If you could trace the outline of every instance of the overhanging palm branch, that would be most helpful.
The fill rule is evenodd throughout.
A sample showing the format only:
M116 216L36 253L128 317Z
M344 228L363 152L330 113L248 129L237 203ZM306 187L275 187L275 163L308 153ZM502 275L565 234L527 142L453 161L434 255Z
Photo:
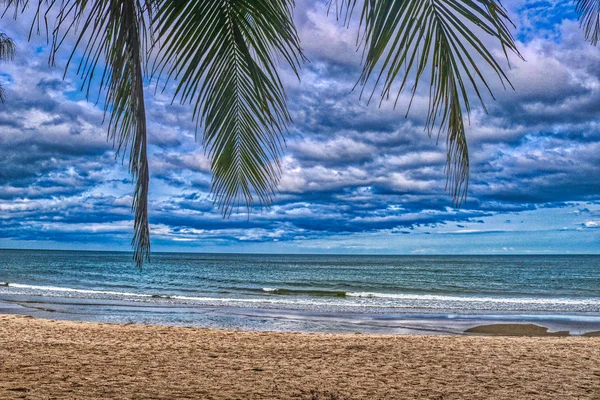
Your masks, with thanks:
M16 46L12 39L5 34L0 32L0 61L8 61L14 59L16 51ZM5 103L5 91L2 85L0 85L0 103Z
M216 1L199 0L195 1L163 1L158 9L154 21L156 37L160 44L155 64L156 74L167 82L171 79L179 80L174 96L182 102L193 104L193 118L204 126L203 143L210 157L213 176L212 190L217 204L225 217L229 215L233 208L243 203L250 211L256 199L261 208L270 204L280 176L279 159L282 151L283 133L291 119L286 107L286 95L278 75L275 61L281 57L297 73L303 56L292 18L293 0L238 0Z
M576 0L576 10L578 14L580 23L586 38L592 45L596 46L600 39L600 0Z
M457 0L365 0L361 11L359 40L364 52L363 70L359 80L364 90L369 83L373 81L369 101L380 88L380 103L396 91L395 107L403 90L409 87L414 98L420 83L424 80L429 83L429 105L425 126L430 136L437 128L438 139L441 133L446 134L447 150L447 190L452 194L454 205L459 205L465 199L468 187L469 157L463 113L470 114L472 97L478 99L484 108L482 92L486 91L493 97L491 89L483 70L484 65L495 74L503 85L511 85L505 72L484 42L490 38L499 43L504 53L504 57L508 58L507 51L520 55L508 27L510 21L500 1L486 0L461 1ZM346 21L350 21L350 16L356 5L356 0L343 0L335 3L338 12L345 13ZM393 89L395 83L399 88Z
M212 160L213 186L216 202L226 216L230 215L233 206L245 203L250 210L256 198L262 207L269 204L279 178L279 158L282 151L283 133L291 119L286 107L286 96L276 68L276 59L284 59L296 73L303 58L295 28L292 21L292 0L259 1L221 0L178 1L174 0L50 0L38 0L32 28L39 33L44 20L51 39L51 64L68 33L75 33L77 40L69 61L81 56L77 71L83 79L82 89L90 96L94 82L99 82L99 91L106 90L105 111L109 119L109 136L117 146L117 154L130 148L129 163L136 185L133 206L135 214L133 247L135 260L139 267L149 254L148 201L148 169L143 79L153 77L144 73L145 57L153 50L157 56L155 62L157 76L180 79L174 96L194 105L194 119L204 126L203 141ZM14 8L16 16L30 4L30 0L7 0L8 6ZM48 23L48 15L52 11L59 16L51 27ZM147 45L156 30L156 46L151 49Z
M77 73L82 77L82 87L89 99L93 85L98 85L98 93L105 92L104 106L105 114L108 118L108 137L116 145L117 155L129 149L129 167L135 182L135 190L133 198L132 209L135 213L133 246L135 263L140 267L145 259L149 259L150 243L148 220L148 196L149 174L147 154L147 136L143 81L145 56L147 51L147 34L146 22L150 20L150 10L149 5L138 0L79 0L45 1L40 0L37 5L37 10L32 29L37 25L42 17L47 21L47 17L50 12L55 12L57 16L56 21L51 28L51 50L50 61L53 65L57 53L65 39L66 35L75 33L77 40L65 69L65 75L73 58L80 57L77 67ZM24 10L29 2L24 0L8 0L9 6L14 6L16 10Z

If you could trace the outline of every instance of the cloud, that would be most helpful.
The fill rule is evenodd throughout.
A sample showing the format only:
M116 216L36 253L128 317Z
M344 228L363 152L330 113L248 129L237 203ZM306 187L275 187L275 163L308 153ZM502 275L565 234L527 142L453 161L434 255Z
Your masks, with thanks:
M445 191L445 137L428 137L424 127L428 104L427 86L417 92L409 115L405 113L411 95L403 93L395 110L391 102L378 103L377 95L369 105L355 85L360 73L360 52L356 53L356 20L348 30L322 2L299 2L295 16L309 63L303 67L300 83L287 69L281 72L289 94L289 108L294 121L286 138L287 148L283 158L280 184L271 209L247 211L242 207L225 220L212 204L210 162L197 138L190 107L171 102L170 92L154 94L149 84L147 100L151 170L150 217L153 241L161 249L278 251L404 252L409 253L470 252L543 251L552 242L560 249L597 250L600 192L600 130L598 125L600 94L600 53L585 42L564 1L534 3L517 0L506 2L519 27L516 33L526 62L514 60L508 74L516 89L504 91L497 82L492 85L497 99L485 98L489 113L474 105L468 129L471 169L469 198L458 211ZM61 246L88 246L126 249L131 238L131 196L133 189L126 165L116 158L102 122L104 112L99 105L87 102L78 91L80 80L71 72L64 81L60 69L47 66L43 39L26 44L26 30L20 22L8 22L5 29L17 39L19 54L14 63L2 65L2 77L9 101L0 108L0 247L54 242ZM550 10L559 17L545 18L541 13ZM531 242L530 249L518 240Z

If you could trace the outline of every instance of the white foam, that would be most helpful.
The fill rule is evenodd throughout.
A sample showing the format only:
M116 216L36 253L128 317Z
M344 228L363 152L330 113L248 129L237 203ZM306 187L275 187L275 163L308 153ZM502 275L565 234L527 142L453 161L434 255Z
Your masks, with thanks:
M272 304L318 306L324 305L350 307L368 307L435 308L461 308L470 309L469 305L480 304L476 308L489 308L485 304L508 304L516 306L546 306L553 307L576 306L596 309L600 307L600 298L583 298L579 299L563 298L503 297L479 296L475 297L465 296L414 294L403 294L368 292L347 292L346 297L370 299L380 299L380 302L373 302L341 300L328 300L291 297L286 299L280 298L234 298L185 296L161 294L160 298L166 300L171 299L196 302L219 304L231 303L238 304L248 303L253 304ZM22 289L47 292L64 293L74 293L104 296L116 296L123 299L147 298L156 298L158 295L127 292L81 289L52 286L31 285L14 283L10 283L8 289ZM266 292L274 292L278 290L274 288L262 288Z
M512 297L491 297L487 296L483 297L454 296L440 295L397 294L368 292L350 292L346 295L350 297L375 298L406 300L415 300L449 302L462 302L520 304L552 304L556 305L560 304L565 305L600 305L600 298L571 299L569 298L528 298L524 297L520 298Z
M35 290L45 291L64 292L70 292L86 294L100 294L121 296L136 297L152 297L152 295L148 294L131 293L127 292L107 291L96 290L80 289L68 288L52 286L45 286L31 285L12 283L9 287L13 288L17 288Z
M15 288L42 291L47 292L74 293L98 295L118 296L122 298L156 298L156 295L125 292L111 291L80 289L62 287L19 284L15 284L11 283L9 287L15 289ZM321 303L309 301L287 300L279 299L251 299L208 297L201 297L170 295L160 295L164 299L174 299L188 301L215 303L261 303L284 304L288 304L292 305L297 304L316 305L320 305Z

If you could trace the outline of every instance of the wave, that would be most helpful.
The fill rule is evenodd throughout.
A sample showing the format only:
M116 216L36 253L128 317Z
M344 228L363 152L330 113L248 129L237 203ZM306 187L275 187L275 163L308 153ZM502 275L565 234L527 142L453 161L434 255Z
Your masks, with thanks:
M99 290L83 289L69 288L53 286L44 286L12 283L8 284L4 285L13 288L27 289L32 290L46 291L57 292L68 292L86 294L92 294L111 295L118 296L135 297L152 298L157 296L161 297L164 295L134 293L130 292L108 291Z
M168 301L179 300L185 302L189 301L197 303L220 304L232 303L237 304L249 303L254 304L266 303L288 305L320 306L326 304L333 306L356 307L424 308L475 309L520 309L525 306L534 309L550 309L555 308L591 311L600 311L600 298L545 298L523 297L461 296L445 295L384 293L374 292L354 292L319 290L303 290L265 287L259 290L266 295L259 298L240 298L197 296L189 296L159 293L142 293L72 288L53 286L47 286L0 282L0 285L11 289L24 289L30 295L41 293L51 295L74 293L91 297L113 298L125 300L151 301L161 300ZM314 299L315 297L333 298L327 301ZM371 303L368 299L375 299Z
M370 292L350 292L345 295L349 297L391 299L406 300L440 301L445 302L468 302L491 303L531 304L551 304L574 305L600 305L600 298L587 298L583 299L561 298L544 298L522 297L495 297L487 296L483 297L467 296L431 295L403 294L380 293Z
M276 294L281 295L302 295L324 297L342 297L342 298L347 296L347 292L343 291L316 290L289 289L271 288L262 288L263 292Z
M10 283L4 286L15 288L47 293L57 292L58 293L72 293L115 297L120 300L143 298L149 299L179 300L196 302L219 303L229 303L233 302L248 303L263 303L298 304L295 300L271 300L259 299L237 298L204 297L158 294L151 294L127 292L112 291L85 289L71 288L52 286L31 285L25 284ZM32 295L31 292L26 294Z
M580 299L568 298L546 298L524 297L505 297L483 296L460 296L444 295L422 294L406 294L390 293L368 292L353 292L318 290L305 290L272 288L262 288L262 292L281 295L307 295L327 297L348 298L364 298L415 301L440 302L458 302L481 303L523 304L541 305L545 304L558 305L569 305L600 306L600 298L584 298Z

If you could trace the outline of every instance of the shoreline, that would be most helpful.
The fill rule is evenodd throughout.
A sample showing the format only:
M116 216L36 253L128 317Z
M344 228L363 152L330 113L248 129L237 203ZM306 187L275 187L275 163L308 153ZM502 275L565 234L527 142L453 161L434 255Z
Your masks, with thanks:
M386 313L317 312L298 309L219 306L199 304L173 304L160 298L153 302L45 296L0 295L0 314L26 315L40 318L72 321L146 324L160 326L177 326L242 331L283 332L388 334L401 335L419 334L424 335L451 335L481 334L485 332L465 332L481 326L494 325L532 324L548 328L549 332L568 331L571 336L593 335L600 331L600 315L488 314L475 314L452 309L448 314L419 313L415 310L398 311L392 314ZM487 334L506 334L506 330ZM541 333L534 330L533 335Z
M600 395L600 338L564 337L532 337L336 334L251 332L147 325L60 321L13 315L0 315L0 398L54 398L119 399L133 396L137 399L165 398L182 399L333 399L438 398L460 399L477 398L513 399L526 397L536 399L568 398L595 399Z

